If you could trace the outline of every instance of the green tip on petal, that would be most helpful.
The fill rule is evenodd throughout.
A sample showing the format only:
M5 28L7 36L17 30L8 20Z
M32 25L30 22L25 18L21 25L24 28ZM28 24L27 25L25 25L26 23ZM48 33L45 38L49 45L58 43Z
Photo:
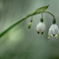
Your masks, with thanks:
M58 37L59 36L55 36L56 40Z
M55 36L55 34L52 35Z
M44 32L42 32L41 34L42 36Z
M37 31L38 34L41 34L39 33L41 32Z
M55 37L56 39L58 38L56 37Z

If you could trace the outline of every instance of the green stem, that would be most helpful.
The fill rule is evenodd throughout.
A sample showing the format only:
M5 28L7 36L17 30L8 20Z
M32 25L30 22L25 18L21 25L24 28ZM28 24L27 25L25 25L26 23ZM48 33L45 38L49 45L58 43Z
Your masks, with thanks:
M33 22L33 16L31 16L31 18L30 22Z
M43 14L41 13L42 18L43 18Z
M24 17L12 25L6 30L0 34L0 38L11 29L18 24L24 20L28 17L30 16L28 15Z
M45 11L44 12L44 13L48 13L53 16L54 20L55 18L55 17L51 12Z
M55 16L50 12L46 11L44 11L44 13L48 13L53 16L53 22L51 23L55 24L56 22Z
M18 21L16 22L4 31L0 34L0 38L4 35L11 29L21 22L25 20L27 18L34 15L44 12L49 6L48 4L48 6L44 6L40 8L37 9L29 14Z
M42 16L40 20L42 23L43 21L43 14L41 12L41 16Z

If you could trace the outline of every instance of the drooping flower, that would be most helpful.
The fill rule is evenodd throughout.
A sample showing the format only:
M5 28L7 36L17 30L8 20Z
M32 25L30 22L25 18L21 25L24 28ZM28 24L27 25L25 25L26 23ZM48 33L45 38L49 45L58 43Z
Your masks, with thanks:
M43 34L45 30L45 23L44 22L40 22L40 24L39 22L36 28L37 33L39 34L39 33Z
M58 30L58 26L56 24L52 24L49 29L48 36L48 38L55 36L53 37L58 38L59 31Z

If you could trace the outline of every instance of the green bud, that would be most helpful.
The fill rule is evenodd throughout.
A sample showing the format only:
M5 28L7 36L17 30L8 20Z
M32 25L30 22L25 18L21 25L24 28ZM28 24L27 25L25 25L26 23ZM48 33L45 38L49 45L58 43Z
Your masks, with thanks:
M41 18L40 21L43 22L43 18Z
M30 29L32 25L32 22L29 22L28 27L28 29Z
M32 25L33 19L33 17L31 17L31 19L28 25L28 29L30 29Z

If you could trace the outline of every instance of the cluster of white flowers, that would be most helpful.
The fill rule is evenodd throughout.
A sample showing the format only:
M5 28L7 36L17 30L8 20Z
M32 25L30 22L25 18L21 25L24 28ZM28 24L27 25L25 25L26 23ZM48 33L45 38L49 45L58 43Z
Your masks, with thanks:
M48 38L53 37L58 38L59 30L58 32L59 29L57 25L56 24L52 24L49 29L48 34ZM36 28L38 35L39 33L43 34L45 30L45 23L44 22L40 22L37 26Z

